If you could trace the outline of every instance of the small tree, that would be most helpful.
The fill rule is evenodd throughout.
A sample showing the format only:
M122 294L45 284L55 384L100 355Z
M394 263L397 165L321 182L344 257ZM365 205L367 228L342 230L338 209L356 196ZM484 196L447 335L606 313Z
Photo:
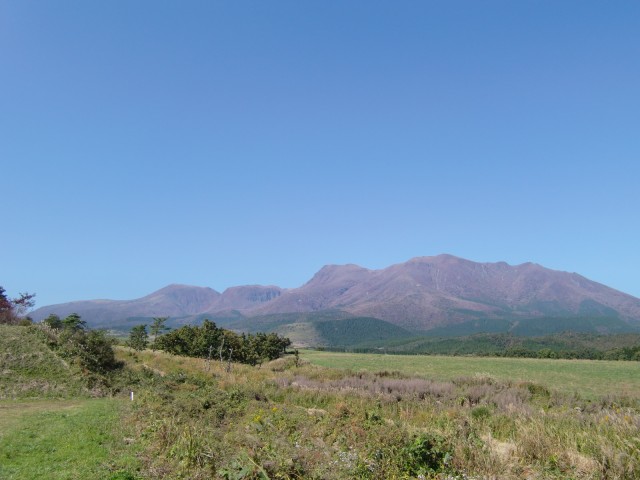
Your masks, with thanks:
M26 312L36 304L34 300L35 294L21 293L19 297L14 299L9 299L6 295L5 289L0 285L0 323L11 324L20 324L23 317Z
M149 331L150 329L150 335L154 338L154 342L161 334L170 329L170 328L165 325L169 317L154 317L153 322L150 326Z
M299 353L298 349L295 349L294 352L294 360L296 368L300 366L300 360Z
M82 320L80 315L76 313L72 313L66 317L62 321L62 326L65 330L76 331L83 330L87 327L86 321Z
M49 316L42 321L42 323L47 325L51 328L58 330L62 329L63 325L63 323L59 316L55 314L50 314Z
M83 337L83 342L84 348L81 350L83 354L81 360L84 367L93 372L104 374L122 367L123 363L117 360L112 346L114 341L108 337L105 331L101 330L89 330Z
M148 334L146 329L147 325L143 324L132 327L129 336L128 345L132 348L139 351L144 350L148 345Z

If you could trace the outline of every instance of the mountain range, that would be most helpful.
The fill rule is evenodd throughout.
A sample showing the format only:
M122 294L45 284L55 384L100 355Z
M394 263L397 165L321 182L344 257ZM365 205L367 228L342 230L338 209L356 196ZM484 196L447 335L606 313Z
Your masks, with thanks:
M254 285L231 287L220 293L210 288L184 285L170 285L139 299L119 301L115 300L78 301L42 307L31 313L32 318L38 322L53 312L62 317L74 312L80 314L90 326L104 328L126 328L156 316L168 316L174 324L192 323L207 318L242 330L274 329L283 325L297 325L325 320L332 321L354 317L379 319L410 332L427 332L479 322L484 324L507 320L511 326L523 320L558 318L609 318L618 330L627 326L631 329L640 328L640 299L590 280L578 274L552 270L533 263L512 266L504 262L480 263L444 254L430 257L419 257L380 270L371 270L355 265L328 265L322 268L306 283L298 288L286 289L275 286Z

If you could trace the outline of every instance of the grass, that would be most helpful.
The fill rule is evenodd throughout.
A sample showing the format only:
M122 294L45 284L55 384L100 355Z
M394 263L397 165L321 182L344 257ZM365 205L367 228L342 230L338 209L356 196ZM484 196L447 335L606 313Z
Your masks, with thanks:
M488 375L504 381L530 381L543 384L550 388L566 392L576 392L589 399L607 395L625 396L640 399L640 379L637 362L504 358L401 355L358 354L303 350L300 357L314 364L325 367L376 372L383 371L397 371L407 375L446 381L465 376L472 376L476 374Z
M38 478L120 480L170 478L234 480L267 479L293 480L402 479L574 479L587 480L640 479L640 403L633 374L624 369L637 363L337 354L305 351L299 363L292 355L257 367L188 358L147 350L140 352L118 347L117 356L127 364L112 385L120 391L135 391L133 403L122 397L91 399L80 396L64 400L22 398L0 401L0 478L10 480ZM599 395L627 374L631 398L605 398ZM30 382L38 377L23 376L21 381ZM589 383L603 382L593 390Z
M78 376L73 367L69 365L49 349L43 339L36 330L30 328L0 325L0 399L19 398L40 398L44 397L55 398L76 395L87 394L84 383Z
M0 402L0 439L17 426L23 418L30 415L48 411L72 409L77 407L83 403L83 400L34 400L26 401L23 400L19 401L4 401Z
M137 461L135 457L136 446L127 444L124 438L128 435L127 427L119 420L128 406L125 399L83 399L79 400L43 401L13 401L0 403L0 478L10 480L44 478L53 480L60 479L83 479L90 478L119 479L136 478L130 473L137 469Z
M440 376L430 375L414 362L435 357L388 357L397 364L387 365L383 356L331 354L304 351L302 364L296 368L293 358L281 359L258 368L234 364L230 372L217 361L207 368L204 360L176 357L159 352L119 349L119 357L148 377L137 387L139 392L127 422L134 425L144 443L142 477L242 479L266 478L293 479L479 478L620 479L640 478L640 404L635 400L586 400L579 395L559 393L529 378L499 379L495 374L510 375L514 370L505 370L507 363L516 360L522 375L547 363L532 364L518 359L497 359L504 370L487 375L490 364L473 367L473 359L439 358L443 361L468 360ZM311 364L303 359L323 360L341 368L328 368Z

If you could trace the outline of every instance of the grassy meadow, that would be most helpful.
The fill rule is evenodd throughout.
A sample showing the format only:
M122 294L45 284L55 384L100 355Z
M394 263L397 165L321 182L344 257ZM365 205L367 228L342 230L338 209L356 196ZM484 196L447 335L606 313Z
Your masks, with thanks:
M134 424L146 441L142 472L157 476L160 471L190 478L379 479L444 478L507 479L617 479L640 478L640 404L637 397L618 397L608 392L603 396L587 386L608 371L589 369L589 362L573 362L583 368L571 375L584 375L573 388L562 388L562 380L544 381L545 361L536 364L522 359L478 359L500 361L472 366L475 359L437 356L439 373L432 375L427 368L416 365L416 360L433 361L434 357L390 357L396 364L386 364L384 356L332 354L304 351L297 367L293 357L277 360L258 368L234 364L229 372L223 364L147 351L138 353L120 349L120 358L147 377L127 423ZM635 363L617 362L602 365L622 368L621 376ZM530 373L534 372L544 380L536 383ZM331 367L312 364L323 361Z
M384 371L396 371L406 375L448 381L464 376L487 375L503 381L529 381L543 384L552 389L570 393L576 392L586 398L596 398L607 395L624 396L640 398L640 362L634 362L513 358L489 357L468 357L342 353L308 350L301 351L302 357L313 364L325 367L375 372Z
M640 399L633 373L638 363L445 357L357 355L307 351L256 366L182 357L152 350L136 351L120 346L115 350L123 368L101 380L101 388L78 389L81 373L51 357L57 354L30 337L37 356L5 342L5 346L22 354L1 356L3 371L17 370L18 358L22 359L20 375L5 374L0 380L9 386L0 390L0 478L16 480L37 478L131 480L158 479L282 480L309 479L345 480L350 479L476 479L640 479ZM5 331L17 340L29 332L15 328ZM626 377L627 391L613 390L613 385ZM55 360L53 369L43 368L42 358ZM134 390L134 402L128 399L129 390Z

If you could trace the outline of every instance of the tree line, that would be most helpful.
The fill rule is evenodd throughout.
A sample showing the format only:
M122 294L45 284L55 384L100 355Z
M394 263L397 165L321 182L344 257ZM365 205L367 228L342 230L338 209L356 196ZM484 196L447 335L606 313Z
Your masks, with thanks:
M571 349L556 349L544 348L540 349L521 347L511 347L501 350L494 350L488 351L471 349L462 351L453 349L446 350L442 349L434 350L423 349L403 350L381 347L343 347L321 346L315 347L316 350L323 351L349 353L366 353L396 355L436 355L459 356L497 357L514 358L568 359L601 360L628 361L640 361L640 345L635 346L615 348L604 350L599 350L591 348Z
M279 358L291 344L290 339L280 336L275 333L240 334L217 326L214 322L205 319L200 326L187 325L163 334L165 318L157 317L150 328L154 340L149 342L149 334L147 330L147 325L139 325L132 328L130 332L128 344L134 349L141 350L148 347L177 355L212 359L257 365L263 362Z

